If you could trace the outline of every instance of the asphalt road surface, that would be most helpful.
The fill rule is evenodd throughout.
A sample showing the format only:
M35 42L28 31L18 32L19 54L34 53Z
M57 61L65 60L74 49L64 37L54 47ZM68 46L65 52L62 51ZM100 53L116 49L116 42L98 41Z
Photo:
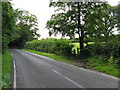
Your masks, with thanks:
M16 69L16 87L19 88L118 88L118 79L111 76L106 75L101 73L90 70L88 70L74 66L50 59L46 57L31 53L23 50L15 49L11 49L12 54L15 61Z

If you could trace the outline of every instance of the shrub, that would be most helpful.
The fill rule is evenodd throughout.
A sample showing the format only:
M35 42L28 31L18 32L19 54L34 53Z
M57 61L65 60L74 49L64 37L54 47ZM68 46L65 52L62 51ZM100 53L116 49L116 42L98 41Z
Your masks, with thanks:
M67 55L71 54L71 52L73 45L68 44L70 43L69 40L65 39L58 39L50 38L48 39L37 40L31 41L26 43L25 48L31 49L34 50L43 52L48 53L53 53L59 55L63 54L61 55Z
M95 43L85 47L88 48L92 55L104 55L110 57L111 56L116 57L120 57L120 42L118 40L112 39L114 40L111 40L105 43L106 42Z
M119 64L120 60L119 62L120 59L118 59L120 56L120 41L119 41L116 39L112 39L106 42L95 43L90 45L86 46L87 50L87 52L90 52L91 56L102 56L103 57L103 61L108 63L110 66L111 64L115 66L119 66Z

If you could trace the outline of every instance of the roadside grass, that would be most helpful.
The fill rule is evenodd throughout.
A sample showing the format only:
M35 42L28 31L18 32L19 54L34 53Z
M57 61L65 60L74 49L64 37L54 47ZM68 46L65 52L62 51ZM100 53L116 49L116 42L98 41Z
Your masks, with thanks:
M120 77L120 76L118 76L119 74L118 73L118 69L112 66L106 65L108 66L96 66L95 69L96 70L103 72L107 74L113 75L113 76Z
M8 50L4 50L6 51L2 54L2 88L10 88L10 83L12 71L12 57L10 51L11 50L6 49Z
M77 57L69 56L70 57L66 56L59 56L54 54L41 52L33 50L27 49L22 49L26 51L27 51L41 55L54 59L58 61L65 62L66 63L73 64L73 66L76 62L74 61L79 61L81 60Z
M119 69L120 67L119 67L113 63L111 63L111 64L104 61L104 57L100 56L96 56L88 58L88 62L87 62L90 69L96 70L102 72L113 76L118 77L120 78Z
M2 54L1 53L3 52L0 52L0 90L2 89Z
M75 66L81 67L94 70L102 72L116 77L120 77L119 73L118 72L118 67L117 67L112 64L110 65L105 62L101 61L103 60L100 60L104 58L101 56L98 58L97 56L84 58L80 57L72 56L59 56L54 54L41 52L33 50L26 49L22 49L26 51L27 51L41 55L54 59L58 61L60 61L66 63L71 64Z

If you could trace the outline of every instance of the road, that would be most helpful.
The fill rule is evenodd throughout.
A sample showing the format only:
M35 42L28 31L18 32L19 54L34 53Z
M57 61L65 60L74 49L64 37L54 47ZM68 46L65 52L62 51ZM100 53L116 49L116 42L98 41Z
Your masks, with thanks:
M16 70L16 87L19 88L84 88L118 88L118 79L114 77L110 76L97 72L90 70L88 70L74 66L61 62L51 59L48 58L43 56L31 53L23 50L15 49L11 49L11 52L13 56L14 62L15 60Z

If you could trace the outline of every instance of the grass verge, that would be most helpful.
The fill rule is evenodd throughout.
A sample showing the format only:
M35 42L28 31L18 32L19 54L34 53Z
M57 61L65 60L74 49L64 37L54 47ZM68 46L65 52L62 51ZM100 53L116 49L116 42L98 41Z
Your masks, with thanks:
M48 57L56 60L59 61L71 64L77 66L85 68L94 70L102 72L116 77L120 77L118 73L118 67L115 66L111 64L112 65L106 64L108 63L102 62L103 57L102 59L101 56L99 59L97 56L85 58L78 57L72 56L59 56L54 54L41 52L33 50L26 49L22 49L33 53L34 53Z
M120 67L114 63L111 63L111 64L107 61L106 63L105 59L104 61L105 57L99 56L93 56L95 57L90 57L88 58L88 62L87 62L90 69L96 70L107 74L110 75L120 78L119 69ZM109 60L109 59L108 58L108 60ZM117 60L117 59L116 58L116 60Z
M2 54L2 88L10 88L10 83L12 71L12 57L10 51L11 50L6 49L8 50L4 50L6 51Z
M75 61L79 61L79 58L70 56L69 57L67 56L59 56L54 54L41 52L33 50L26 49L22 49L33 53L34 53L48 57L56 60L59 61L71 64L73 64L73 65L77 62Z
M0 90L2 89L2 83L1 85L2 81L2 52L0 52Z

